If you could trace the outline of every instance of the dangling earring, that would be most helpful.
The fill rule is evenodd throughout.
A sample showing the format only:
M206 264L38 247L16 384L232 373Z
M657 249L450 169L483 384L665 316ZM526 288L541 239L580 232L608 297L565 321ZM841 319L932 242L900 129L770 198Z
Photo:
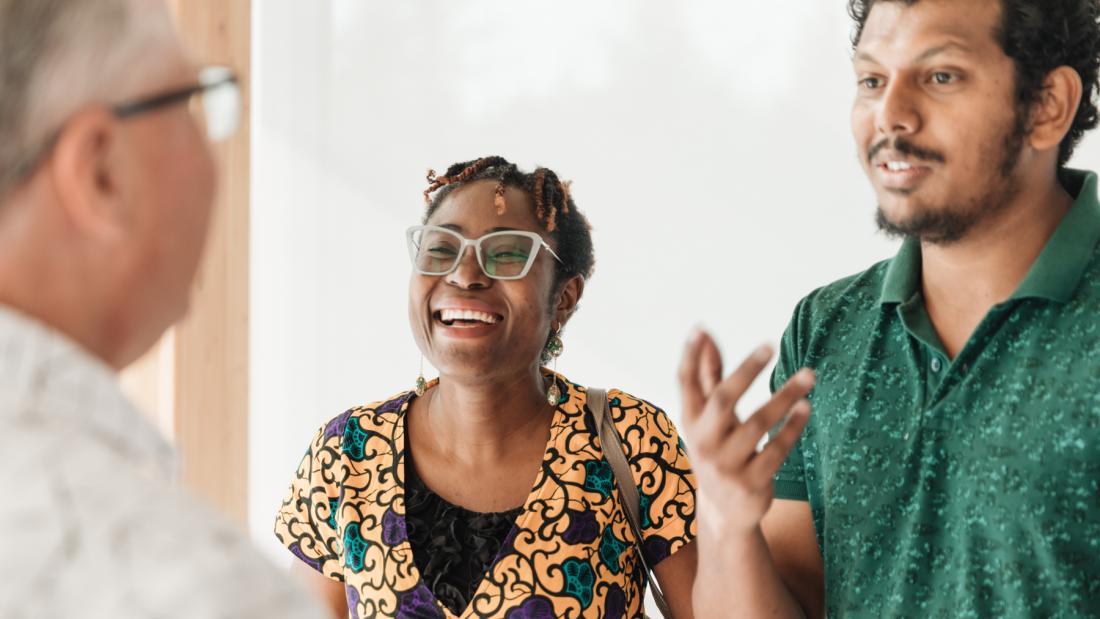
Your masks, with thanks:
M415 392L418 397L422 396L426 393L427 387L427 382L424 377L423 366L423 353L420 358L420 370L415 385Z
M560 327L555 327L552 330L543 353L544 360L553 360L553 373L551 377L551 384L548 389L546 396L547 402L553 406L557 406L560 402L562 393L557 383L557 358L560 357L564 350L564 344L560 336Z

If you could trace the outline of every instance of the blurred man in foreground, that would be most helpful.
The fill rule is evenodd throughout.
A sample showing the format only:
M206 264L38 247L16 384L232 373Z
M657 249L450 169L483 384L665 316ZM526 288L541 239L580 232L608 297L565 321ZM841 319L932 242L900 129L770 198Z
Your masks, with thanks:
M184 315L210 218L216 176L206 138L226 138L236 126L239 103L235 80L228 69L194 66L178 39L163 1L151 0L0 0L0 456L0 617L317 617L323 614L282 574L265 563L233 528L172 486L172 450L118 391L116 372L150 349L165 329Z

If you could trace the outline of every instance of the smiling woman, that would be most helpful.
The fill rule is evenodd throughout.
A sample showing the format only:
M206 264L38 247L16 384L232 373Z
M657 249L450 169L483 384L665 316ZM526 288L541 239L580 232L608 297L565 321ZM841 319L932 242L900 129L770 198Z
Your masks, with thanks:
M642 614L646 565L651 566L676 618L689 617L695 560L695 482L678 432L662 410L618 390L608 391L608 408L639 497L638 538L601 442L597 417L588 403L588 389L542 366L562 351L561 332L576 308L594 263L589 225L555 172L542 168L528 174L498 156L453 165L442 177L430 172L424 223L407 231L413 271L409 287L409 320L418 347L442 375L397 396L350 410L319 429L298 469L276 521L276 535L310 570L297 570L341 613L356 617L418 616L633 617Z

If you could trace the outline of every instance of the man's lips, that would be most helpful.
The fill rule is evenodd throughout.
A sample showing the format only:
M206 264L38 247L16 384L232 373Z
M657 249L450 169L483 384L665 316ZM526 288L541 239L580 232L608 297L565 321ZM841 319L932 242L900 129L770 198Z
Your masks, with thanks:
M906 157L884 155L875 158L874 169L880 181L885 188L910 189L933 173L933 167L925 162Z

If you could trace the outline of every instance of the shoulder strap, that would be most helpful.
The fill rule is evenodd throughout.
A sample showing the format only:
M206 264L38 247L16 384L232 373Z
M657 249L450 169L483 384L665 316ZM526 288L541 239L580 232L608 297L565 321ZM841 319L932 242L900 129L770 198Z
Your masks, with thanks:
M667 619L671 619L672 615L663 594L645 558L642 546L644 539L641 526L640 499L622 444L622 439L614 425L610 412L606 389L587 389L587 404L594 416L601 444L606 458L611 466L624 502L627 519L636 539L635 548L648 580L656 603L663 616Z

